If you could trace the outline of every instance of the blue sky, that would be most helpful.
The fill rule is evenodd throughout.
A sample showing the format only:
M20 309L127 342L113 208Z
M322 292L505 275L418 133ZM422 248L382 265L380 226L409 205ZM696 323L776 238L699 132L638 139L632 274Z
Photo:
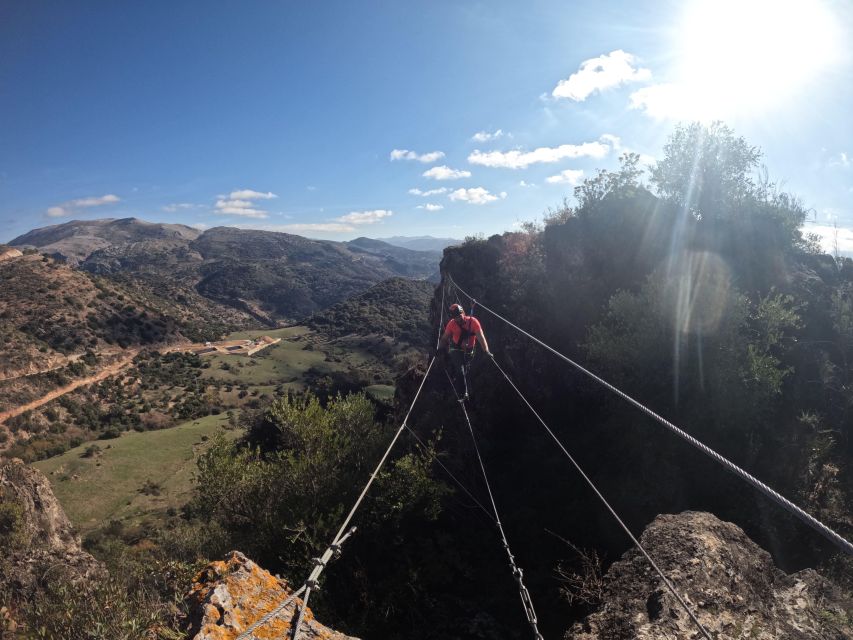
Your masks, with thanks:
M426 234L455 237L502 232L555 206L597 168L612 168L626 149L654 158L677 122L720 117L764 152L769 173L814 208L814 227L839 226L842 249L853 239L853 61L848 43L853 29L853 4L828 0L687 0L680 2L495 1L369 2L30 2L0 1L0 242L33 228L77 219L130 216L200 226L228 225L277 230L330 239Z

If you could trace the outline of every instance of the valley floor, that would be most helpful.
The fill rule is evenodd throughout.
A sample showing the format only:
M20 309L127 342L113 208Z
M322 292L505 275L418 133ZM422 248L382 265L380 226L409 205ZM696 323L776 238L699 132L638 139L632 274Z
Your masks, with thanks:
M68 517L82 534L112 521L120 521L128 525L136 524L146 517L160 518L170 509L179 509L189 497L196 460L215 435L222 434L229 439L237 437L238 429L227 429L228 419L225 414L188 421L170 429L144 432L128 432L118 438L80 445L59 456L38 462L33 465L47 476Z

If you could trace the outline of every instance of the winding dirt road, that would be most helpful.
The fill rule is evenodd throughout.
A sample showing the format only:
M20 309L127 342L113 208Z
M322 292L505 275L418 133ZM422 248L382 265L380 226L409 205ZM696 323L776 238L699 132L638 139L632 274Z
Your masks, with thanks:
M130 364L140 349L129 349L124 351L126 355L119 360L109 365L95 374L84 378L77 379L66 385L53 390L37 399L25 404L0 413L0 425L11 418L43 405L80 387L101 381L118 373Z

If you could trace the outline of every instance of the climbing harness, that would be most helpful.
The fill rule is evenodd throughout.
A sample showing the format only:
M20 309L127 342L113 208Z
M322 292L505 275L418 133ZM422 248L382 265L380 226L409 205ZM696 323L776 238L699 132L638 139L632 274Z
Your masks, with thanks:
M726 458L613 385L521 328L480 302L479 306L577 369L621 398L631 404L681 438L716 461L728 470L748 483L809 526L820 533L847 553L853 555L853 544L849 541L807 512ZM474 299L455 282L451 275L447 274L454 288L472 300Z
M544 640L538 629L538 622L532 599L526 586L523 581L523 572L516 562L504 531L483 460L479 448L469 415L463 402L459 402L469 431L485 484L494 515L494 521L498 529L503 547L507 554L512 574L517 583L522 604L528 623L532 628L534 640ZM453 389L453 383L448 374L448 379Z

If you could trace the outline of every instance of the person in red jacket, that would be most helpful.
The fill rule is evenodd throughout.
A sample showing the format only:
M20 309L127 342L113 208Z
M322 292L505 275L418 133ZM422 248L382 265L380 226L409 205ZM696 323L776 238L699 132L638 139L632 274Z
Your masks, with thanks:
M465 315L462 305L454 304L449 308L450 318L439 343L439 351L449 344L448 352L451 364L451 377L457 394L461 401L468 398L467 380L466 376L468 367L473 356L475 347L478 342L482 345L485 353L491 357L488 342L484 334L480 323L476 317Z

